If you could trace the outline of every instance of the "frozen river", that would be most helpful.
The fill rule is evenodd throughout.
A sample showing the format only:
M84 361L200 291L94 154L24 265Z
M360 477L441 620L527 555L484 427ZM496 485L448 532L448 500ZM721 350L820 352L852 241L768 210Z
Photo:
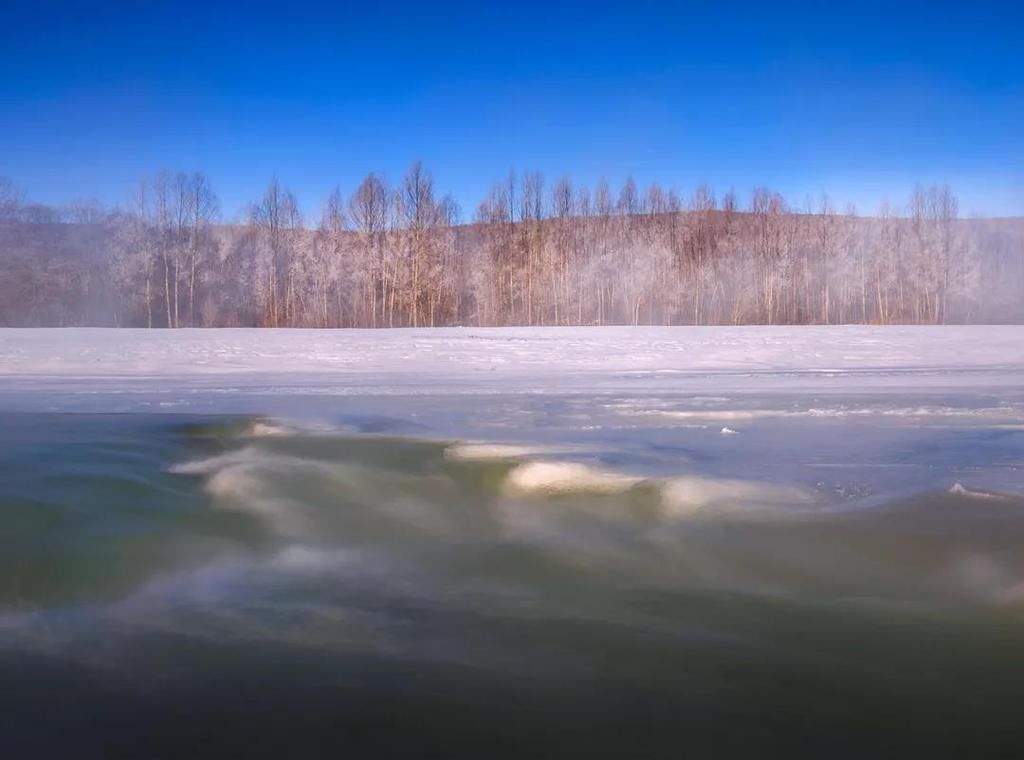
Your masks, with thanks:
M567 753L724 756L863 755L894 748L929 755L998 754L1023 738L1015 710L1024 678L1024 328L1000 327L629 328L288 331L0 330L0 740L28 750L100 757L168 754L289 756L293 753L400 750L429 756Z

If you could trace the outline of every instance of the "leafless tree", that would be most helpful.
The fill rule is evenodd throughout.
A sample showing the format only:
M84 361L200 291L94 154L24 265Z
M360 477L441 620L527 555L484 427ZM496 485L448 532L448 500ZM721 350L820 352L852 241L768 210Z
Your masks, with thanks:
M0 223L10 223L18 220L22 206L25 201L25 193L10 179L6 177L0 176Z
M860 217L851 206L839 212L826 194L795 212L777 192L759 187L743 211L731 191L718 200L706 185L685 194L652 183L641 196L628 179L614 201L604 179L592 190L563 176L547 189L540 172L510 173L494 185L466 225L454 198L439 193L431 173L416 161L395 188L371 173L348 196L338 187L325 200L317 227L306 230L294 196L273 179L243 224L219 224L219 202L205 174L162 171L142 182L128 207L118 210L82 202L58 210L31 201L9 181L0 182L0 324L110 324L156 327L238 325L342 327L427 326L450 324L687 324L1005 321L1024 319L1024 220L961 219L956 196L945 186L915 187L905 211L886 203L875 216Z

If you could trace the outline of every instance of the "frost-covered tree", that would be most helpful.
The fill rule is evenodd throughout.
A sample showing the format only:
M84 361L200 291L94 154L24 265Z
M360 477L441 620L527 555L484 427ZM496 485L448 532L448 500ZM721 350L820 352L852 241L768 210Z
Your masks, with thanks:
M758 188L743 211L731 190L720 198L704 185L686 193L652 184L641 194L629 179L614 199L604 179L591 189L564 175L548 186L539 172L511 173L494 184L466 224L454 199L441 193L430 171L416 161L394 188L372 173L353 188L336 188L325 200L317 227L306 229L295 197L274 179L241 221L221 223L218 199L205 174L162 171L144 180L126 207L109 209L88 201L57 209L31 202L9 181L0 183L0 316L2 324L112 324L156 327L235 325L343 327L538 324L938 323L964 321L1024 321L1024 220L961 218L956 197L946 186L916 187L905 204L887 204L868 217L837 207L824 195L796 210L772 189Z

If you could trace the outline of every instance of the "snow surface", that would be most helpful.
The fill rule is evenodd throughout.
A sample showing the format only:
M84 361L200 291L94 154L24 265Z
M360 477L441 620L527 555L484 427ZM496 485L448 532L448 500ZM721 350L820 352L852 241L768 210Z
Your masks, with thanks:
M0 329L0 379L131 378L145 379L231 377L230 382L261 382L274 378L321 383L347 383L373 391L383 384L407 387L456 380L455 390L544 390L543 384L569 379L579 386L665 376L675 385L701 375L755 375L760 383L773 374L809 374L824 378L855 374L860 377L914 375L913 381L969 372L1008 375L1024 372L1024 328L1017 326L946 326L926 327L823 326L817 327L715 327L454 328L375 330L271 330L267 329L167 330L69 328L65 329Z

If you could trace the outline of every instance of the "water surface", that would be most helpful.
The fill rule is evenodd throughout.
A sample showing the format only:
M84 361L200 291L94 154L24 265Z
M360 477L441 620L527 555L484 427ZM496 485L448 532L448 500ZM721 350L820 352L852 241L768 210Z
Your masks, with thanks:
M1024 433L996 416L903 405L903 414L821 414L820 406L718 409L713 399L642 407L623 397L592 401L536 398L509 412L539 431L530 442L457 436L428 415L388 415L386 405L314 424L248 415L6 413L0 420L0 731L5 757L364 756L398 751L417 756L866 756L907 752L923 756L1011 756L1024 734L1016 714L1024 688L1024 501L1016 490ZM575 415L606 424L587 426L557 427Z

